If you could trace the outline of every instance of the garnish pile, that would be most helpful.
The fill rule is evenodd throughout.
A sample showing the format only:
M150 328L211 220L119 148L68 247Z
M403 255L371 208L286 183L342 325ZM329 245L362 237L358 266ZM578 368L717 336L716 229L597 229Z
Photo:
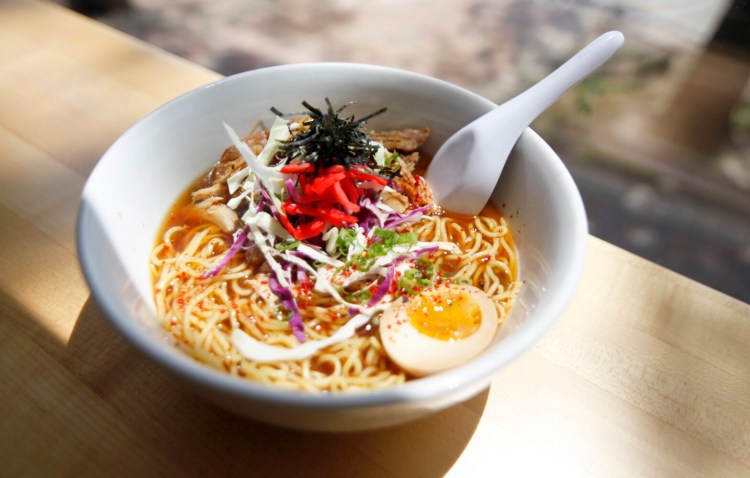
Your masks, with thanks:
M407 225L423 218L434 206L413 207L407 193L402 195L396 182L402 180L402 155L397 151L392 152L373 140L364 128L366 121L386 111L384 107L359 119L341 116L349 103L336 110L326 98L326 109L318 109L303 101L306 112L286 121L289 116L272 107L277 117L258 156L226 125L227 131L247 166L227 177L226 184L230 196L225 205L238 218L233 245L203 277L207 279L217 276L236 253L260 257L269 270L269 287L278 299L279 317L289 321L291 330L301 343L307 340L298 298L310 290L327 295L350 310L348 322L327 339L308 342L294 349L270 346L259 342L240 330L233 331L232 340L243 355L253 360L266 361L301 358L329 345L345 340L387 307L397 297L415 294L441 280L429 257L441 251L460 253L453 243L421 242ZM383 200L389 197L400 199L406 206L397 211Z

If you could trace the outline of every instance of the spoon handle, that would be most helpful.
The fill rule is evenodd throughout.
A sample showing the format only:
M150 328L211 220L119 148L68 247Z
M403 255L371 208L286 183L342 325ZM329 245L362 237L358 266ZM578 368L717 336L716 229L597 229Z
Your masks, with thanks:
M448 210L464 214L478 214L486 203L495 187L512 148L529 124L563 94L611 57L624 42L624 36L619 31L611 31L600 36L537 84L468 124L446 140L434 156L426 174L428 182L432 185L435 198Z
M620 47L624 41L624 35L618 31L612 31L601 35L538 83L509 101L503 106L514 109L523 116L529 119L528 124L555 102L561 95L574 86L610 58Z

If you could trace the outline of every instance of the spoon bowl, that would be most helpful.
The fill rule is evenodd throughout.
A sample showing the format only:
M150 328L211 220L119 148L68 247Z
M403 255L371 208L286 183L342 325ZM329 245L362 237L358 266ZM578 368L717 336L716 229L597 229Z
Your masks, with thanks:
M477 215L487 203L495 187L509 155L519 137L535 118L544 111L564 93L583 79L611 57L624 42L624 35L618 31L611 31L600 36L536 85L480 117L462 128L445 141L433 158L426 173L426 178L432 189L437 203L452 212L468 215Z

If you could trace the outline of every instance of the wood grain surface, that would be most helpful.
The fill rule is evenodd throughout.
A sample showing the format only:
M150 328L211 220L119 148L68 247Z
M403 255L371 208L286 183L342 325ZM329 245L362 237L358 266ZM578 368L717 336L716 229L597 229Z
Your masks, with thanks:
M408 425L373 432L337 435L294 432L261 425L225 412L195 398L124 342L107 323L84 282L76 259L74 229L77 206L85 179L107 147L135 121L172 97L220 76L51 4L11 0L0 2L0 326L0 476L553 476L750 476L750 306L730 298L592 237L582 282L561 321L536 346L497 375L488 391L465 403Z

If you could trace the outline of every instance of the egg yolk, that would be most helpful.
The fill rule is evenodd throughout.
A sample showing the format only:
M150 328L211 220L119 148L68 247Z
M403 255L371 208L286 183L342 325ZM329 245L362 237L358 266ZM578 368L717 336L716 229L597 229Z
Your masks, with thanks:
M451 294L444 294L429 293L418 295L408 306L406 313L412 326L422 334L437 339L446 341L459 340L473 335L480 328L482 317L480 307L471 299L467 293Z

